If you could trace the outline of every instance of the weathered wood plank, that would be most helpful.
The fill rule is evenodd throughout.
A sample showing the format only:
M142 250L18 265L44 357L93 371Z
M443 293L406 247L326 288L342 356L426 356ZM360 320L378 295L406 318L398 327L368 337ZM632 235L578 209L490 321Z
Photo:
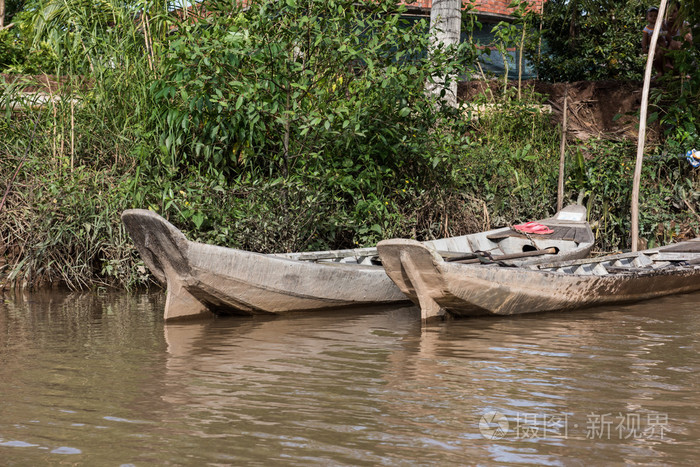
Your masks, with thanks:
M347 249L339 250L335 250L295 253L283 253L275 254L274 256L302 261L317 261L327 259L338 259L355 257L356 258L375 256L377 256L377 252L376 248L373 247L369 248Z
M695 239L691 240L674 245L667 246L661 248L661 251L666 252L675 252L696 253L694 252L700 253L700 237Z
M700 258L700 251L691 253L669 252L667 250L663 250L656 254L651 257L655 261L686 261L695 259Z

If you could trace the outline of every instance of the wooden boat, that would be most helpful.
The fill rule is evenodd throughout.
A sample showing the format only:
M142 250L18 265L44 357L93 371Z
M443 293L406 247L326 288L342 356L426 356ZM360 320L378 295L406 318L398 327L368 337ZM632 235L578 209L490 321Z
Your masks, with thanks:
M378 260L376 248L355 249L306 253L262 254L188 241L183 233L156 213L146 210L126 210L122 215L122 219L144 262L156 278L167 285L167 296L164 314L166 320L214 314L262 314L387 304L405 302L409 300L388 277ZM563 209L554 217L540 222L556 231L551 235L519 235L507 227L486 232L425 242L429 246L447 256L462 256L482 249L486 255L501 257L506 255L519 264L548 261L555 255L564 259L587 257L595 239L585 218L585 208L573 205Z
M611 255L590 259L552 262L510 268L499 262L477 266L446 261L430 247L411 240L397 239L382 241L377 246L379 255L387 273L403 292L421 307L423 320L450 315L459 316L492 315L507 315L558 310L568 310L605 304L638 301L667 295L700 290L700 237L693 240L640 252Z

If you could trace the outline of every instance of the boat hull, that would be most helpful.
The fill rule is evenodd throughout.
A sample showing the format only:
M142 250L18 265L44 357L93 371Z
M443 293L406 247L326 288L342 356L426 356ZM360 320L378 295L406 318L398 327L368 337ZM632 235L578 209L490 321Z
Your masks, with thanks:
M208 306L211 310L221 314L242 314L277 313L294 311L336 308L367 305L379 305L407 301L407 297L391 281L381 267L327 263L300 262L243 251L194 243L189 250L189 276L186 281L186 287L189 293Z
M250 315L387 304L408 302L408 298L397 288L381 267L349 264L307 262L188 241L180 231L155 213L142 210L131 210L124 213L122 217L146 265L159 280L167 285L168 292L164 314L165 320L214 314L237 314Z
M557 310L564 311L607 304L639 301L674 294L700 290L700 270L668 271L635 277L615 275L607 276L574 276L518 269L511 271L491 269L477 272L468 267L459 271L446 267L443 273L447 284L445 301L441 301L450 313L457 316L469 316L481 314L509 315Z
M606 304L639 301L672 294L700 291L700 268L696 267L661 269L633 273L598 275L569 274L521 267L485 267L448 263L433 251L417 242L398 239L380 242L378 246L379 253L388 274L405 294L421 307L424 320L448 314L456 316L509 315L549 311L564 311Z

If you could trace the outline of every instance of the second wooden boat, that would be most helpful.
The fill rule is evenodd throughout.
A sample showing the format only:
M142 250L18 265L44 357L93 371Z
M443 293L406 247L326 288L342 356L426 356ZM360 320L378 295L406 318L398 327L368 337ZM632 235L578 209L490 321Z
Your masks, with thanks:
M552 262L513 267L498 262L477 266L446 261L432 248L411 240L397 239L383 241L378 244L378 252L387 273L402 291L421 307L423 320L446 316L506 315L559 310L568 310L605 304L638 301L667 295L700 290L700 237L693 240L638 252L613 255L590 259Z

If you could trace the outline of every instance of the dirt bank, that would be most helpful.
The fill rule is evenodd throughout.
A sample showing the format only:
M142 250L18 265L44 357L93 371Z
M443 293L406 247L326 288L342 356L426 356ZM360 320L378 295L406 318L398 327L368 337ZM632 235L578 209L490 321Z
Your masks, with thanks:
M523 82L523 86L543 95L553 110L552 119L554 124L562 123L564 96L568 94L567 113L568 139L580 139L585 140L592 137L599 137L618 140L626 139L637 140L638 116L641 104L642 82L603 81L595 82L586 81L570 83L551 83L532 80ZM503 85L501 81L493 80L489 81L474 81L459 83L458 98L463 101L472 101L478 99L489 87L495 92L499 91ZM658 141L658 127L647 128L647 142ZM518 86L513 81L510 86Z

